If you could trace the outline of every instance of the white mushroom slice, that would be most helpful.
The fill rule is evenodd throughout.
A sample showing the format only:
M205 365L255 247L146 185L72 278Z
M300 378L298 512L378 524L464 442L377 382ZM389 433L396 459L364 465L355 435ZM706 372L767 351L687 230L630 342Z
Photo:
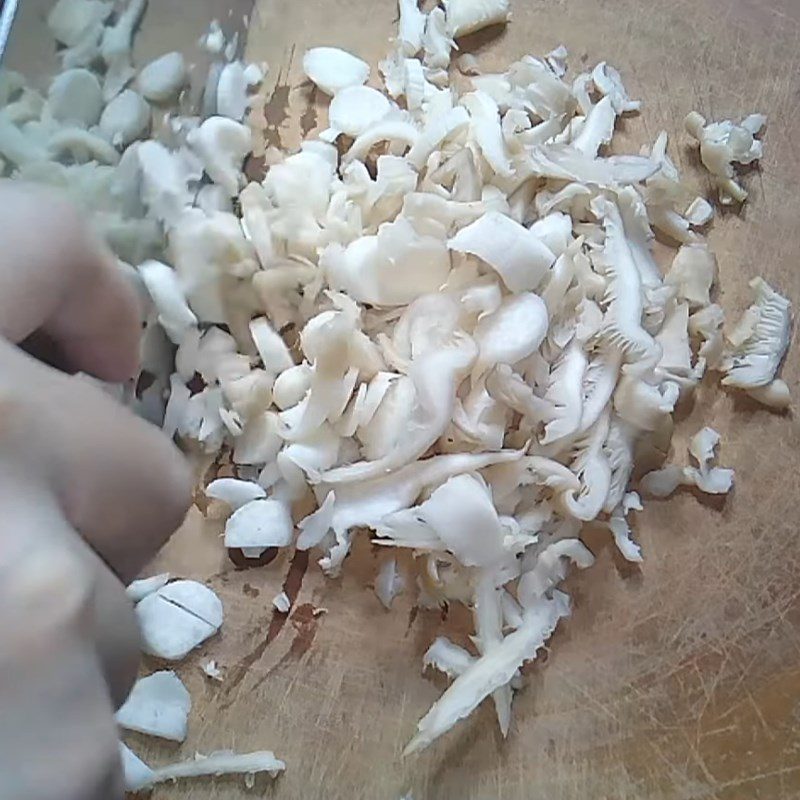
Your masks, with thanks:
M709 292L716 279L717 271L716 258L705 243L694 243L680 247L664 280L667 285L677 286L678 290L678 298L687 300L692 308L703 307L710 305Z
M48 139L47 146L48 150L55 160L66 154L78 163L83 163L95 161L105 165L116 165L120 159L119 154L116 149L100 136L78 127L64 127L59 130Z
M582 348L577 341L573 341L553 366L544 399L553 406L552 417L545 426L545 434L540 441L544 446L573 435L581 428L584 417L583 409L584 401L584 378L588 365L588 360Z
M246 66L240 61L234 61L223 66L219 76L216 92L216 113L220 115L234 120L238 122L242 121L249 107L250 100L248 96L248 89L250 82L246 73Z
M414 520L422 521L441 542L466 566L489 566L497 563L504 558L503 534L499 519L491 500L491 495L486 486L470 475L460 475L451 478L434 492L428 501L412 510ZM403 535L403 527L408 521L403 511L385 518L377 529L380 536L392 538L394 534Z
M271 499L255 499L243 505L235 511L228 520L225 527L225 546L230 548L255 547L263 548L287 546L291 542L294 530L290 511L286 504L280 501Z
M46 147L43 143L32 141L15 125L0 110L0 155L9 162L20 167L39 162L48 162L49 154Z
M201 173L184 156L182 152L172 152L159 142L149 140L134 145L134 153L139 165L141 177L141 198L151 216L170 225L174 224L184 209L192 203L192 195L188 186L190 180L199 180Z
M219 667L216 661L212 659L204 663L201 667L202 671L209 679L221 682L224 680L224 675L222 671Z
M250 182L242 191L239 196L242 218L241 223L247 237L252 243L256 251L260 263L263 268L271 266L275 259L275 245L268 217L268 213L273 207L263 187L255 182ZM228 196L226 202L231 203Z
M555 261L555 256L537 236L507 216L491 210L474 222L461 230L447 243L451 250L476 255L488 263L501 277L508 288L513 292L535 290L549 268Z
M567 573L566 559L570 561L582 570L594 565L594 556L579 539L562 539L545 547L538 556L532 569L520 576L517 592L518 599L523 608L535 607L536 603L565 578Z
M132 49L134 32L142 20L147 4L147 0L128 0L127 5L118 15L115 25L103 29L100 53L106 65L106 70L103 81L103 99L108 102L113 99L134 78L136 73L132 65Z
M592 157L597 156L601 146L609 144L612 138L617 114L611 96L606 96L593 106L573 143L573 147L585 155Z
M445 11L439 7L435 7L427 16L427 20L422 42L424 51L424 64L431 69L447 69L450 62L450 53L455 44L447 29L447 22Z
M642 156L610 156L606 158L591 158L581 153L572 146L563 144L549 144L545 146L534 146L528 153L527 165L532 174L555 179L588 183L611 187L617 184L635 184L646 180L658 170L658 164L648 157Z
M282 373L295 365L288 348L282 338L272 327L266 317L260 317L250 321L249 330L265 369L274 374Z
M463 648L455 644L445 637L439 636L434 641L423 656L423 669L430 666L442 672L451 678L456 678L465 672L477 659Z
M494 464L518 460L521 456L520 452L504 450L496 453L442 455L412 463L394 473L369 480L335 484L336 495L330 528L344 530L358 526L376 527L385 516L399 510L408 509L419 496L425 487L440 485L452 476L478 470Z
M73 47L81 43L87 31L92 29L99 23L103 23L113 10L113 3L99 0L58 0L47 15L47 25L54 38L60 43L68 47Z
M194 205L210 216L217 212L233 213L234 209L232 199L222 187L215 184L204 184L198 191L195 197ZM247 226L243 215L242 222L243 229ZM247 236L252 242L255 237ZM251 234L248 228L245 234Z
M211 180L223 187L232 196L237 195L242 177L241 171L242 163L251 150L251 134L249 128L234 120L218 116L214 116L205 120L199 127L188 134L187 143L201 160L204 170Z
M141 69L137 78L137 87L142 96L148 100L159 103L166 102L174 98L187 81L188 73L183 55L178 52L170 52L152 61Z
M500 595L505 591L496 586L497 576L493 570L486 570L478 577L473 599L473 618L476 632L473 640L480 654L484 655L501 644L502 640L503 615ZM506 684L495 689L492 695L501 734L506 738L511 722L511 707L513 696L511 684Z
M266 772L274 778L285 769L285 763L275 757L273 751L261 751L244 754L237 754L230 751L221 751L207 755L195 754L194 758L152 770L144 770L126 762L126 787L129 791L140 792L159 784L187 778L231 774L241 774L247 778L259 773Z
M405 585L405 581L397 569L396 558L392 557L384 561L376 576L374 586L375 593L385 608L390 610L394 597L402 591Z
M425 128L413 143L407 154L406 158L409 163L418 169L422 168L434 150L451 137L455 136L469 125L470 117L466 109L457 105L441 115L432 115L427 119Z
M138 271L157 309L159 322L175 344L181 344L188 330L196 328L199 320L189 307L178 276L174 269L158 261L149 260L139 265Z
M285 591L282 591L273 598L272 603L278 612L287 615L291 607L291 601Z
M420 134L415 125L402 119L397 119L390 115L373 124L357 137L342 160L346 164L356 159L363 160L375 144L382 141L398 142L411 148L418 141Z
M500 118L498 105L490 95L480 90L463 95L460 102L466 107L470 114L470 130L484 158L497 175L507 177L513 173L509 155L506 149L500 122Z
M414 358L409 366L409 375L414 385L415 399L409 419L408 435L402 439L382 458L369 462L360 462L329 471L323 476L324 480L337 482L374 477L390 470L397 469L420 457L445 431L452 416L458 387L477 359L478 351L475 342L469 337L459 332L455 332L444 347L430 349Z
M189 403L192 394L179 374L173 373L170 377L170 392L164 415L162 430L169 439L173 438L179 430L183 428L185 420L189 413Z
M553 599L542 599L526 612L521 626L503 639L502 643L478 659L456 679L418 724L418 732L405 749L404 754L409 755L424 749L461 719L467 716L488 695L511 680L520 666L526 661L535 658L536 652L552 634L560 618L569 615L569 604L565 595L557 592Z
M791 404L791 394L788 386L782 379L775 379L766 385L752 388L747 390L748 395L760 403L778 410L785 410L789 408Z
M654 235L650 225L647 208L639 192L633 186L627 186L617 193L617 199L623 224L623 228L629 249L639 274L641 283L645 291L649 290L653 291L659 289L662 285L662 274L653 256L652 249L652 243Z
M616 546L625 559L633 563L639 563L643 561L640 547L632 540L630 526L627 520L627 514L632 510L641 511L643 507L638 494L633 491L624 496L622 503L611 513L608 523L608 527L612 534Z
M592 79L597 89L601 94L610 98L617 114L628 112L638 111L641 106L640 101L634 101L630 99L623 85L619 72L605 62L600 62L594 69L592 73Z
M316 47L305 52L303 59L303 70L306 76L324 92L332 96L339 91L348 87L364 85L369 76L369 66L366 62L339 48L327 47Z
M278 375L273 386L273 400L276 406L282 410L295 406L301 401L311 386L313 371L309 365L304 363L290 367Z
M173 741L181 742L185 740L187 733L188 716L191 708L191 699L189 693L180 678L172 671L160 671L138 680L134 685L126 701L116 713L115 719L122 728Z
M198 43L202 47L208 52L212 54L221 54L225 47L225 36L221 26L217 19L213 19L209 25L208 31L201 37Z
M642 477L640 484L641 490L652 497L664 498L675 492L679 486L695 486L702 491L709 494L726 494L732 486L734 474L732 470L716 467L711 467L703 477L698 469L691 467L682 467L675 465L668 465L663 468L651 472Z
M254 500L265 499L266 491L258 483L232 478L218 478L206 486L205 493L207 497L225 502L234 511Z
M701 470L706 469L715 457L714 451L720 440L719 434L713 428L705 427L691 438L688 449L690 454L697 462Z
M666 381L662 383L650 383L632 374L622 374L614 393L613 407L621 418L641 431L655 431L666 416L672 413L679 397L679 386L674 381Z
M712 219L714 214L713 207L705 198L698 196L693 200L684 213L684 217L691 226L696 227L701 227L705 225Z
M665 317L661 330L656 337L657 343L661 346L662 354L657 366L656 375L675 382L683 388L689 388L701 375L700 371L692 367L691 361L692 357L689 341L688 323L689 315L688 304L670 301L665 312Z
M561 44L548 53L545 60L556 75L561 78L567 73L567 63L568 51L565 45Z
M144 99L136 92L132 90L124 90L107 104L99 120L99 127L105 136L117 147L123 147L144 135L150 124L151 115L150 108Z
M722 363L722 369L726 374L721 381L725 385L749 390L767 386L773 382L789 344L791 332L791 304L787 299L774 290L762 278L756 277L749 283L755 294L755 302L745 314L748 332L726 353ZM786 394L779 388L775 393L775 398L780 400ZM759 396L772 400L771 395L762 391Z
M475 32L485 27L492 25L505 23L510 17L510 0L448 0L445 4L448 33L455 38Z
M153 770L140 759L125 745L121 741L118 743L123 772L126 790L133 791L138 787L143 785L153 777Z
M157 575L142 579L136 580L129 584L126 588L126 595L134 604L161 588L170 580L170 573L162 573Z
M223 621L223 611L221 601L211 589L194 581L182 580L167 584L155 592L145 597L136 606L135 611L142 635L143 650L152 655L169 660L180 660L193 649L218 631Z
M100 118L103 107L102 89L98 80L89 70L82 68L66 70L55 77L49 88L47 106L54 119L64 123L74 124L83 128L88 128L96 124Z
M733 485L734 479L734 470L720 467L712 467L705 470L695 470L691 467L684 470L686 483L692 482L700 491L710 494L725 494L729 492Z
M680 486L694 486L704 493L713 494L726 494L733 485L734 474L733 470L710 465L716 458L714 451L719 441L719 433L707 427L700 430L691 440L689 446L690 455L698 463L698 467L682 467L671 464L643 476L640 484L643 491L655 497L665 497L671 494Z
M698 469L688 468L686 475L702 492L717 494L726 493L732 486L734 474L733 470L710 466L716 459L715 450L720 440L719 433L708 427L704 427L690 440L689 452L693 459L698 462Z
M6 104L3 108L3 114L6 119L16 125L23 125L28 122L39 120L45 108L45 99L36 91L29 88L25 87L18 98L13 102Z
M604 300L609 304L600 335L612 345L620 350L627 360L640 360L657 355L657 346L653 339L642 326L643 299L641 278L626 237L622 220L618 208L613 202L598 196L592 203L593 208L603 221L606 237L601 259L608 281L608 286Z
M579 248L572 236L572 222L569 215L564 213L554 212L540 218L530 226L529 230L536 236L557 256L565 255L569 249L570 261L574 260L575 255L579 252ZM571 281L566 281L568 286Z
M506 299L497 310L481 318L475 327L474 338L479 348L479 355L474 374L478 374L498 364L512 365L527 357L539 347L547 333L548 323L548 315L546 305L539 296L530 292L523 292Z
M330 102L328 114L331 138L335 138L341 133L356 138L382 119L390 112L391 105L388 99L380 92L370 87L364 86L352 86L343 89L337 93Z
M384 306L406 305L421 295L436 291L446 282L450 269L450 259L444 242L436 237L418 234L406 218L401 217L393 222L381 225L376 235L362 237L351 242L346 248L336 245L329 247L320 257L320 264L326 271L331 287L344 292L357 301Z
M318 545L332 527L335 505L335 493L331 490L326 496L324 501L317 510L302 520L298 525L300 532L296 544L297 550L306 550Z
M735 178L734 163L746 165L760 159L763 154L763 144L754 137L766 123L766 117L759 114L751 115L738 125L729 120L708 123L698 112L694 111L686 116L685 124L687 131L699 142L701 161L713 177L719 191L720 201L724 204L746 201L747 193Z
M169 231L169 254L184 287L188 301L200 320L204 322L225 323L228 318L223 288L223 277L242 279L250 278L258 269L258 263L252 244L245 239L239 220L235 215L217 212L206 214L195 208L185 208ZM244 369L246 359L239 358L240 365Z
M607 458L602 453L595 453L590 455L580 467L579 476L581 487L578 492L570 491L564 492L558 499L566 514L578 520L586 522L593 520L602 509L611 487L611 467Z
M416 0L398 0L399 15L398 34L398 40L401 46L403 55L410 57L416 55L422 47L422 43L426 20L426 14L420 11Z
M724 322L724 315L721 307L714 303L690 315L688 326L689 334L694 337L699 337L702 341L698 354L698 369L718 369L724 352L724 339L722 333L722 326Z

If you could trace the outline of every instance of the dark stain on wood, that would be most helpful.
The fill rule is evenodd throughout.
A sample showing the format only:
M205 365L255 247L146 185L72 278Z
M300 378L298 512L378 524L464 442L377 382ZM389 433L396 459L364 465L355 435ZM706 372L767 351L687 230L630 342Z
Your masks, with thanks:
M238 570L250 569L267 565L273 561L279 553L279 548L268 548L259 556L255 558L249 558L245 556L241 548L228 548L227 552L230 560Z
M244 172L249 181L262 182L266 175L266 161L264 156L255 156L251 155L247 157L244 166Z
M290 88L288 84L277 84L271 97L264 107L264 114L267 124L265 131L265 137L268 145L278 148L283 148L280 132L280 128L289 117L289 102Z
M225 686L225 694L229 695L241 683L251 666L259 661L268 647L279 635L287 620L291 618L293 625L298 632L287 654L281 660L280 664L287 658L297 658L308 650L315 635L317 622L312 604L303 604L290 616L274 609L270 621L266 636L254 649L240 660L229 672L229 678ZM309 552L296 549L283 584L283 589L293 605L299 594L309 562ZM260 559L246 559L239 549L232 548L227 551L232 561L237 565L235 558L249 566ZM269 671L252 687L256 688L268 675ZM269 548L275 551L269 560L273 559L277 554L277 548ZM234 701L230 700L222 708L227 708ZM261 555L262 560L268 553Z
M306 136L317 126L318 119L316 102L317 98L317 91L314 85L309 82L309 88L305 90L306 109L300 117L300 124L303 135Z
M259 661L263 655L269 643L268 638L264 638L253 650L241 659L229 670L228 679L223 686L223 691L226 696L230 696L233 690L237 688L247 674L251 666ZM230 699L221 706L223 710L227 708L233 703L233 699Z
M289 567L287 575L283 585L283 590L288 597L292 606L299 594L309 561L309 551L296 550ZM271 642L279 635L289 616L276 610L274 611L267 634L267 643Z
M407 627L403 638L406 638L409 634L413 625L416 620L419 613L419 607L415 605L411 609L409 613Z
M255 682L252 688L253 691L263 684L271 674L288 663L298 661L308 652L312 645L317 631L319 615L316 613L317 609L310 603L305 603L298 606L291 615L290 619L296 633L288 651L282 656L278 662Z
M310 603L304 603L297 607L291 617L292 624L297 632L286 658L299 659L309 650L313 643L317 631L318 619L314 613L314 606Z

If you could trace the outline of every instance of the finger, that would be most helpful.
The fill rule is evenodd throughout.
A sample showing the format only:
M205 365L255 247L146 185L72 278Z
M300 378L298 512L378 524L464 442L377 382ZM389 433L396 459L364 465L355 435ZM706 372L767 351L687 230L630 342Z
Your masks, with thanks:
M135 681L140 658L140 634L132 604L125 593L124 587L68 523L50 489L11 469L4 461L0 466L0 498L4 511L0 528L0 607L14 610L7 620L0 620L11 638L0 637L0 651L5 651L12 638L31 651L47 647L55 631L66 630L69 636L80 638L95 653L113 708L121 706Z
M7 343L0 342L0 397L17 397L6 401L0 433L0 453L13 453L16 470L27 469L41 483L52 487L68 521L125 583L133 579L182 521L191 500L191 473L183 456L159 429L140 419L85 380L52 370Z
M122 797L120 768L116 745L117 736L111 696L123 694L120 677L129 682L130 668L126 667L123 676L113 674L97 653L109 647L98 638L106 633L97 629L98 603L110 599L96 591L97 566L85 545L60 516L56 502L43 491L35 492L31 485L16 485L13 476L3 475L11 479L3 485L4 516L0 532L0 607L12 611L0 616L0 769L4 798L11 800L80 800ZM37 543L23 549L18 531L25 530ZM135 625L130 633L136 638Z
M71 369L85 371L105 380L118 381L132 377L137 370L140 329L139 301L135 291L118 267L112 254L92 233L77 211L61 196L24 183L0 180L0 325L0 334L15 343L25 340L38 330L43 329Z
M128 598L121 582L92 551L96 580L92 606L93 621L92 630L95 647L106 683L113 708L118 709L125 701L137 677L141 651L140 631L132 603Z

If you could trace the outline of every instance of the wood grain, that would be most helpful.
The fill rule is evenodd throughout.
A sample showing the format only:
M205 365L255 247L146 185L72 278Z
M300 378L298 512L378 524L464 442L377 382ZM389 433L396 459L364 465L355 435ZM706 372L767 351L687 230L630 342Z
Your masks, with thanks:
M158 788L154 799L230 800L260 795L281 800L397 800L410 790L416 800L571 800L792 798L800 796L800 560L797 543L800 431L793 415L778 416L705 382L677 427L676 448L704 423L722 433L721 462L736 469L736 489L724 504L706 505L689 492L666 502L650 502L634 524L647 559L638 571L619 563L606 542L592 540L599 559L594 569L568 579L576 613L557 632L543 661L534 665L514 704L515 719L507 742L499 739L491 708L483 707L422 757L401 761L400 751L443 684L420 674L420 656L439 631L463 637L463 617L415 610L406 596L387 614L369 587L379 555L361 540L342 580L325 580L313 560L304 573L290 618L279 626L270 602L293 567L290 554L256 570L236 571L222 554L217 523L194 516L162 555L157 566L205 580L219 592L227 608L224 632L178 666L195 703L183 755L221 748L272 749L289 764L285 775L250 792L236 779ZM461 43L488 70L499 69L527 52L543 54L562 42L569 48L571 74L604 58L621 70L630 93L645 100L642 115L625 120L620 140L630 149L652 141L662 128L671 133L670 152L690 182L710 192L682 130L683 116L694 108L715 119L761 111L769 116L762 167L744 178L751 195L742 213L718 214L710 236L720 264L719 302L732 314L748 303L747 280L760 273L800 306L797 129L800 94L800 4L795 0L683 0L662 4L631 0L516 0L509 27ZM397 12L392 0L259 0L251 19L248 56L269 61L272 98L267 109L270 144L292 148L303 133L326 124L326 101L301 78L300 61L305 47L322 44L345 46L374 65L385 54ZM154 764L176 757L176 751L136 739L138 750ZM223 684L206 681L198 665L214 657L228 675ZM799 398L796 350L791 350L783 375Z

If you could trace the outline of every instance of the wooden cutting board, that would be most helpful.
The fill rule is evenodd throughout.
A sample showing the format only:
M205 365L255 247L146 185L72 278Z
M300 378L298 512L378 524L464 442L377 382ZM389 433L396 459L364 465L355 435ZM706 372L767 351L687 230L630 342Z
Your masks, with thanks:
M779 416L705 382L691 407L681 410L675 444L680 459L686 437L708 423L722 433L721 463L736 469L736 489L726 501L715 503L685 492L666 502L651 501L633 523L646 558L640 570L620 561L604 537L590 540L598 559L594 568L567 580L575 614L556 632L546 653L527 671L527 687L516 696L509 740L500 738L489 703L420 757L401 760L400 751L445 684L420 672L421 655L438 632L465 641L466 615L454 607L447 617L414 608L410 595L399 597L391 614L382 608L369 585L382 555L361 540L341 580L328 580L301 554L286 554L266 567L238 572L223 553L219 522L204 522L196 510L154 567L205 580L220 593L227 611L222 633L177 667L194 699L188 740L179 750L131 736L135 749L154 765L199 751L273 749L288 765L277 783L261 778L251 792L236 778L158 788L155 799L229 800L258 796L289 800L396 800L411 791L415 800L649 800L800 798L800 553L797 534L800 493L800 431L792 415ZM714 219L710 238L720 263L719 302L733 315L749 304L748 279L759 273L800 307L800 162L798 138L800 95L800 3L796 0L515 0L508 29L481 33L461 43L490 72L528 53L543 54L562 43L569 48L571 76L604 58L621 70L630 93L644 100L643 113L623 121L620 142L630 149L652 142L662 128L670 133L670 153L688 180L710 196L710 189L681 125L692 108L716 120L761 111L769 116L763 163L744 179L751 196L742 213L723 212ZM248 58L269 61L268 140L277 147L296 147L302 132L325 126L327 100L302 80L301 58L309 45L337 45L350 50L375 66L387 50L397 14L394 0L259 0L249 18ZM195 41L195 4L152 0L150 13L172 27L147 22L142 48L169 38L179 48ZM270 601L284 585L295 603L287 621L275 615ZM799 400L798 350L793 348L782 374ZM211 657L224 668L224 683L208 681L199 669ZM196 4L225 20L214 3ZM191 31L182 23L191 5Z
M639 570L619 561L604 537L591 541L599 560L594 568L568 580L576 612L555 634L546 656L528 671L528 686L516 696L510 738L501 741L489 703L422 756L402 761L400 752L444 684L420 672L421 655L437 633L451 632L463 642L466 614L417 611L405 595L386 613L369 586L381 554L361 541L341 580L325 580L315 563L290 554L264 568L237 572L221 553L217 525L190 524L164 555L163 563L207 580L221 593L228 614L223 633L181 668L195 700L186 752L216 747L273 748L289 765L284 776L264 793L279 800L397 800L410 790L416 800L594 800L787 798L800 796L800 558L797 540L800 429L791 415L779 416L707 383L681 415L675 444L681 458L686 437L708 423L722 433L721 463L736 468L737 488L724 503L707 502L687 492L665 502L650 502L634 524L647 559ZM562 42L569 48L571 75L605 58L620 69L633 96L645 100L642 115L624 120L620 142L632 150L668 130L671 155L689 180L710 197L710 188L681 125L692 108L716 120L761 111L769 116L762 166L744 179L751 195L742 213L724 212L715 219L710 237L720 262L719 302L733 315L749 304L748 279L760 273L800 306L800 147L797 143L800 99L800 4L795 0L682 0L664 5L635 0L516 0L508 29L481 33L462 43L491 72L528 53L544 54ZM301 55L311 45L338 45L371 62L373 85L397 15L394 1L261 0L251 16L247 56L269 62L272 97L266 109L271 145L296 148L302 133L326 126L326 99L302 78ZM228 799L249 796L237 781L159 789L156 798ZM284 582L296 599L289 620L281 623L270 603ZM211 656L226 667L223 684L208 683L196 666ZM799 399L797 349L791 350L783 375ZM147 750L154 760L168 755L156 747Z

